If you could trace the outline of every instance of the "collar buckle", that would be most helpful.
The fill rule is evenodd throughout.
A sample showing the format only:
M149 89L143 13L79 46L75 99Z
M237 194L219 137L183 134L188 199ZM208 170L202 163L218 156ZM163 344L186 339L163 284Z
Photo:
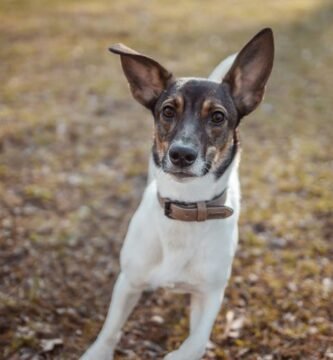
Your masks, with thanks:
M171 216L171 201L169 200L165 200L164 203L164 215L169 218L172 219L174 219Z

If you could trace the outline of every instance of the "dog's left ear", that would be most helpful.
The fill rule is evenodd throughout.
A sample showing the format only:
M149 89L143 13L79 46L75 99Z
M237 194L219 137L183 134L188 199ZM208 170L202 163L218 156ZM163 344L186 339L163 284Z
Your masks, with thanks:
M124 73L129 83L132 94L136 100L147 108L152 109L156 101L161 94L173 80L173 75L156 61L149 57L141 54L130 48L122 44L117 44L108 49L112 52L120 55Z
M274 46L273 33L271 29L267 28L261 31L244 46L237 56L231 68L225 76L222 84L227 84L230 88L231 94L239 114L240 118L250 113L256 108L263 98L266 83L270 75L272 69L274 56Z

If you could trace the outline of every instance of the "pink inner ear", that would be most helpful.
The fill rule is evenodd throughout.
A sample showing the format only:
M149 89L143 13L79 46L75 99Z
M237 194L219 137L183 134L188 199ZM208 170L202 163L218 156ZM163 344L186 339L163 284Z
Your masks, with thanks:
M253 91L262 89L264 85L265 74L267 66L266 67L264 56L258 56L258 58L250 63L244 66L243 69L239 66L235 68L234 73L234 81L235 91L238 92L242 89L245 91Z
M242 116L246 115L254 110L262 100L264 93L267 80L271 71L272 63L272 54L264 48L256 49L255 55L250 53L252 56L247 55L247 47L238 59L236 59L236 63L229 73L226 77L226 81L231 85L231 92L238 110Z
M158 63L156 61L142 55L121 55L121 60L124 72L128 80L134 98L144 106L150 107L152 103L161 93L172 79L172 75Z
M131 66L132 80L136 80L131 82L131 78L129 78L130 86L134 97L141 103L148 103L160 95L164 88L164 83L161 78L159 69L152 67L143 65L137 62L132 62Z
M232 98L234 98L235 104L241 116L246 115L255 109L262 99L264 94L265 86L272 69L274 54L274 46L273 35L271 29L265 29L260 32L246 44L237 56L231 68L223 80L230 86Z
M264 94L264 89L258 91L246 94L243 96L242 100L246 108L251 108L253 110L258 106L262 99Z

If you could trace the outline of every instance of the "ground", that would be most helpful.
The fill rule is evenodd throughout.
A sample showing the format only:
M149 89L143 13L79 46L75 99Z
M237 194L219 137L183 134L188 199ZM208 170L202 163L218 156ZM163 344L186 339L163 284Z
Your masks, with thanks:
M152 131L152 118L130 96L117 56L108 53L107 47L116 42L122 42L154 57L177 75L206 76L221 59L237 50L263 27L271 26L276 34L276 61L264 102L254 114L244 119L240 129L243 150L240 170L243 196L239 246L224 303L216 323L205 359L333 359L333 275L332 122L333 5L331 1L311 0L280 1L238 0L183 1L59 0L2 0L0 6L0 321L0 359L77 359L99 331L108 306L114 280L119 268L118 255L128 222L139 201L145 185L147 162ZM168 351L177 347L187 334L188 297L159 291L145 294L135 312L126 325L115 359L159 359Z

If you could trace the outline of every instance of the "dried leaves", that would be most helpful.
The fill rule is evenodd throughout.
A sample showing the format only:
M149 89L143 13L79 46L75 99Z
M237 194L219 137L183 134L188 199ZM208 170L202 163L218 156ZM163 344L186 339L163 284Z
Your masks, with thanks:
M201 2L179 1L175 12L174 2L131 2L98 0L86 2L60 0L42 5L34 1L2 1L0 7L1 80L0 95L0 358L15 360L30 359L76 359L98 333L108 306L114 277L118 270L118 255L127 224L144 188L151 129L146 113L131 101L117 63L105 54L108 43L126 40L172 61L175 73L206 74L224 56L232 52L251 34L257 31L255 23L274 24L277 40L276 66L267 90L267 103L242 124L243 152L241 170L243 196L239 246L222 310L217 320L205 359L332 359L333 318L332 171L331 77L333 24L331 4L315 0L304 2L231 2L219 12L221 1L211 0L203 12ZM188 333L188 298L160 292L145 295L125 328L115 359L157 359L178 346Z

